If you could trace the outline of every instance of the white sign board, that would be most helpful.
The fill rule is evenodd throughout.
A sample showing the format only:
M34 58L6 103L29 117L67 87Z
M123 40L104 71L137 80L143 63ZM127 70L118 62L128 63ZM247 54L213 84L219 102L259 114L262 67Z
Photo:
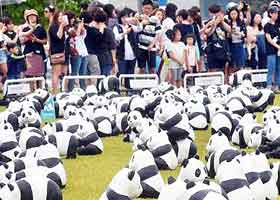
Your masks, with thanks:
M156 80L150 79L150 80L148 79L144 80L146 79L131 79L133 80L129 80L130 85L131 89L137 89L150 88L157 87L158 83L158 81Z
M252 82L255 83L261 83L265 82L266 84L267 80L267 72L269 71L265 70L255 70L253 71L252 72Z
M30 84L28 83L22 83L20 84L8 85L7 95L25 94L27 94L31 92Z
M222 72L210 72L206 73L198 73L186 74L184 78L184 84L185 88L189 87L190 86L203 86L216 85L220 85L224 84L224 73Z
M148 88L152 88L157 87L159 83L159 79L157 74L123 74L119 76L120 86L120 87L122 91L133 90L139 90ZM127 84L128 83L130 84Z

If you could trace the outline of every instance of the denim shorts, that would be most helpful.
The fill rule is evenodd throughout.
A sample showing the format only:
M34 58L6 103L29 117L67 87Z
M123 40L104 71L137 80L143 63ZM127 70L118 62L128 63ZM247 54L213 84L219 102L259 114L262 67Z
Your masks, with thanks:
M1 49L0 50L0 64L4 64L7 63L7 54L5 50Z

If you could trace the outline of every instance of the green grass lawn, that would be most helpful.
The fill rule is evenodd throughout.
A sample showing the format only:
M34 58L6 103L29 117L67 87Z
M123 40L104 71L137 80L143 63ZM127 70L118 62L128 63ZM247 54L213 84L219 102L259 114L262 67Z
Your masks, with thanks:
M67 186L64 190L64 200L72 200L76 199L83 200L98 200L101 195L106 188L106 187L110 182L113 176L123 167L127 164L129 160L132 153L131 144L123 143L121 135L120 137L107 138L103 139L104 147L104 152L102 155L89 157L80 157L75 160L63 160L67 171L68 177L68 182ZM207 143L210 136L210 128L206 131L196 131L196 143L198 147L198 151L200 158L204 160L205 155L206 151L205 147ZM177 177L179 172L180 168L175 169L177 170L171 171L160 171L165 181L166 181L169 176ZM275 105L280 105L280 96L277 96L275 100ZM261 122L262 118L262 113L258 113L257 116L258 121ZM247 151L252 151L251 149L247 149ZM278 199L280 200L280 196Z

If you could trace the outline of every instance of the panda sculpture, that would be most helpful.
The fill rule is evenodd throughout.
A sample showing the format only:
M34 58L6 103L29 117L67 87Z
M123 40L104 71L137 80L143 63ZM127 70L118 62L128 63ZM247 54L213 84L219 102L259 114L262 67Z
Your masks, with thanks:
M34 108L28 107L29 108L24 108L21 113L21 116L23 120L23 123L25 127L29 127L40 128L41 126L41 119L40 115Z
M46 138L45 139L50 143L57 147L57 148L59 152L60 156L66 156L66 158L76 158L77 148L80 146L79 141L76 136L71 133L67 132L57 132L53 134L46 136Z
M224 189L227 195L229 200L241 199L248 200L255 200L254 195L248 185L249 185L246 178L245 174L244 174L240 165L237 161L233 159L234 160L228 160L220 164L218 168L217 175L217 179L222 188ZM228 173L229 168L230 169L231 169L230 173Z
M8 184L4 185L0 190L0 198L3 200L12 200L10 199L17 200L62 200L62 193L58 185L53 181L47 178L38 177L40 178L33 177L22 179L21 180Z
M147 146L149 150L152 154L155 160L155 162L160 170L164 169L166 170L168 169L175 170L178 165L178 162L177 157L173 148L169 141L167 134L164 132L160 132L151 136L147 141Z
M179 111L174 109L173 107L174 105L170 103L161 103L158 107L155 114L155 121L159 126L162 130L166 130L170 141L173 145L176 141L182 140L188 138L192 140L194 140L194 132L192 128L190 126L188 118L183 115L180 114Z
M158 168L154 160L152 153L144 148L141 149L133 153L132 157L129 162L129 168L133 170L139 174L141 181L141 183L143 190L142 194L139 196L142 198L158 198L159 194L161 190L164 185L164 182L161 176Z
M211 178L215 178L217 171L220 165L224 162L228 160L230 160L234 158L239 155L240 155L240 152L234 148L232 147L228 147L226 148L222 148L210 154L207 161L207 166L208 176Z
M213 118L211 124L211 130L212 134L217 134L215 133L221 132L227 136L230 141L232 136L232 135L235 128L238 124L238 121L233 119L230 112L224 111L220 111L222 112L218 112Z
M178 179L185 181L186 180L194 182L199 182L205 180L207 177L207 169L203 162L199 160L199 157L197 156L193 157L195 158L191 158L187 160L185 160L182 164L182 166L178 176Z
M174 179L176 178L170 177L168 179L168 184L164 185L164 186L161 191L159 196L158 200L169 200L171 199L182 200L178 198L186 192L186 182L179 180Z
M216 191L211 189L210 187L205 186L201 187L202 184L193 182L187 182L186 186L186 190L181 196L176 199L181 200L194 200L192 199L200 200L213 199L222 200L226 200L227 198L223 196L223 195Z
M140 196L143 191L141 184L141 181L140 177L137 172L127 168L124 168L118 172L113 178L106 190L99 199L100 200L113 200L120 199L131 200L136 198Z
M27 149L28 149L41 146L44 142L45 141L44 136L43 136L41 131L38 129L31 127L27 127L22 130L19 136L18 142L21 149L24 151Z

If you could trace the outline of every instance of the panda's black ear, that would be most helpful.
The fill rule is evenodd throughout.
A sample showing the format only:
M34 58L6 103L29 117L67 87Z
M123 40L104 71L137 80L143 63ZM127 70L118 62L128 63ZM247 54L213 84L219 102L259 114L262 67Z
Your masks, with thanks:
M195 155L194 158L198 160L200 159L199 155Z
M185 159L182 163L182 165L185 169L186 167L187 166L189 162L188 159Z
M206 178L206 179L203 180L203 184L210 185L210 180Z
M10 191L13 191L14 190L14 186L10 184L6 185L9 187Z
M132 181L135 174L135 171L130 171L128 174L128 178L131 182Z
M174 183L175 181L176 183L176 179L174 177L170 176L169 178L168 176L168 185L170 185Z
M137 147L138 149L144 151L148 149L144 146L146 145L137 145Z
M196 185L195 184L194 182L189 182L188 184L187 182L186 188L187 190L192 188Z
M272 163L270 163L270 169L273 169L274 167Z

